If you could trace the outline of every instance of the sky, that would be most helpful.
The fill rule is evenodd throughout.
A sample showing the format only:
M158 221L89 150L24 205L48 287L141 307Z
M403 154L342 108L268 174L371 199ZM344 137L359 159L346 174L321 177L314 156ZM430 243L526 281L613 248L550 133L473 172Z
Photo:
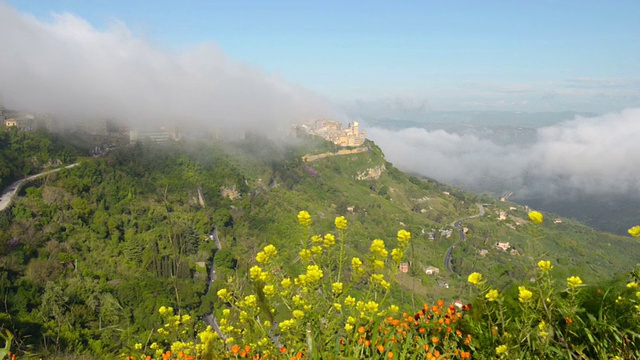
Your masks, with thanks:
M336 1L311 2L289 1L105 1L63 0L59 1L22 1L10 0L5 3L23 14L31 14L42 23L54 23L57 16L67 13L85 21L97 32L111 31L115 26L124 27L135 38L160 51L188 52L205 44L213 44L232 61L242 62L271 76L279 77L335 104L349 106L357 100L361 104L392 100L422 105L431 110L585 111L603 113L640 105L640 1L549 1Z

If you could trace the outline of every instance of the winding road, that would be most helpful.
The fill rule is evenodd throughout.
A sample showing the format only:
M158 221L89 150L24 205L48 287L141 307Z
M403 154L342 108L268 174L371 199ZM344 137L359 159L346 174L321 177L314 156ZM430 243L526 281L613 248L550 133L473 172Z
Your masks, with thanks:
M4 210L8 207L15 196L23 184L43 176L51 174L59 171L63 169L69 169L79 165L81 163L75 163L64 167L47 171L38 174L32 175L17 181L11 184L8 188L4 190L0 196L0 211Z
M462 227L462 222L468 220L480 217L484 215L485 213L484 207L480 204L476 204L479 209L479 214L468 217L456 221L451 225L455 228L458 228L459 232L459 240L452 245L447 251L444 260L444 265L446 269L450 272L452 272L451 267L451 260L452 252L455 246L461 242L466 240L466 236Z

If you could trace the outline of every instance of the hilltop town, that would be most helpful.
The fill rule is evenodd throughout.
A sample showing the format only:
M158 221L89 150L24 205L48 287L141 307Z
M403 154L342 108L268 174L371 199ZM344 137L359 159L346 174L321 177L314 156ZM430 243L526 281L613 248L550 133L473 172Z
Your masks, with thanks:
M293 129L297 136L311 135L312 136L319 136L339 146L346 147L356 147L362 145L365 141L365 131L359 129L359 123L355 121L352 122L345 128L341 122L331 120L319 119L308 123L293 125Z

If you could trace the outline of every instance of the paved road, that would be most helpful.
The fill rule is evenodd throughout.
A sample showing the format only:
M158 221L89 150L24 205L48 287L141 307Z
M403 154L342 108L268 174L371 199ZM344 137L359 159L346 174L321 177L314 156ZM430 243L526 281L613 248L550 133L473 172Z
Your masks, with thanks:
M451 224L454 228L458 228L459 232L459 240L450 247L447 251L444 260L444 265L446 269L450 272L452 272L451 267L451 260L452 252L455 246L461 242L466 240L466 236L462 227L462 222L468 220L484 216L485 212L484 207L480 204L476 204L480 210L479 214L458 220Z
M202 319L207 325L211 326L214 331L217 332L220 337L224 338L224 336L220 329L216 318L213 313L204 316ZM209 294L208 293L212 284L216 280L215 263L215 253L212 259L209 275L209 281L207 282L205 294ZM218 231L216 226L214 226L211 234L210 235L211 240L215 241L216 246L219 252L221 248L221 244L218 236Z
M12 200L24 183L28 182L40 177L57 172L64 168L59 168L57 169L51 170L36 174L17 181L11 184L0 196L0 211L5 210L10 204ZM81 163L76 163L63 167L69 169L75 167Z

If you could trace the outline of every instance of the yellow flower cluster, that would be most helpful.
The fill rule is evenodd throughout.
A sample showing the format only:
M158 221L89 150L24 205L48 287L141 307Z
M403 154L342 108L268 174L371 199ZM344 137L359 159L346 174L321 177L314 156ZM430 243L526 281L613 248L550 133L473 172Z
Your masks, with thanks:
M323 246L326 248L328 248L334 245L335 245L335 236L332 234L325 234L323 241Z
M372 241L372 243L370 247L370 252L376 256L381 258L385 258L388 256L388 252L385 248L385 244L383 240L377 239Z
M264 264L268 262L277 255L277 250L275 246L270 244L266 246L263 250L256 255L256 261L259 263Z
M262 268L258 266L253 266L249 271L250 278L255 281L256 280L260 280L264 282L266 282L269 276L269 273L262 270Z
M571 288L576 288L583 284L583 283L580 277L574 276L570 276L572 277L567 278L567 285Z
M537 211L532 211L528 213L529 220L530 219L535 225L540 224L542 223L544 219L543 214Z
M318 265L309 265L307 268L306 274L302 274L298 276L295 280L296 285L301 286L308 286L313 285L322 279L323 275L323 271L320 269Z
M300 211L297 216L298 220L298 222L301 226L306 227L310 226L312 222L311 216L310 216L309 212L302 210L304 211Z
M552 266L550 261L549 261L542 260L538 262L538 268L543 272L547 272L554 268Z
M495 301L499 299L499 294L498 290L494 289L493 289L489 291L488 291L485 297L488 301Z
M640 237L640 226L635 226L631 228L628 231L629 234L634 237Z
M480 284L482 280L482 274L478 273L479 272L474 272L468 276L468 282L476 286Z
M527 290L525 286L519 286L519 301L523 303L527 302L532 298L533 294L531 291Z
M341 217L336 217L335 221L335 225L338 230L346 230L347 228L347 221L345 217L343 216L339 216Z
M343 283L341 282L334 282L332 285L332 291L335 296L336 296L340 295L343 291Z
M352 257L351 263L353 271L358 274L363 272L363 268L362 267L363 263L362 262L359 258L355 257L353 259Z
M401 261L404 256L404 252L402 249L396 248L397 249L393 249L391 253L391 257L394 261L399 263Z
M411 233L403 229L398 231L397 236L398 241L403 248L407 246L411 238Z
M496 354L499 355L503 354L503 353L507 352L508 349L506 345L501 345L497 347L496 348Z

